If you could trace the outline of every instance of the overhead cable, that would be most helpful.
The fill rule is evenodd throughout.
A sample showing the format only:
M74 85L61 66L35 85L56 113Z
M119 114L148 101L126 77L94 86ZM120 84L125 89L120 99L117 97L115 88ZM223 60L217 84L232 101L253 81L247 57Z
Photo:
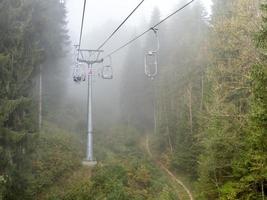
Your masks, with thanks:
M111 56L116 53L122 49L126 47L132 43L146 34L152 30L155 30L155 28L173 16L184 9L196 0L191 0L191 1L181 7L169 15L165 18L163 19L159 22L154 25L145 31L128 42L115 50L110 53L106 56L105 57L105 58Z
M83 12L82 17L81 27L79 41L78 50L80 50L81 46L83 31L84 21L86 6L87 0L84 0Z
M133 10L124 20L113 32L98 48L98 50L99 50L107 44L107 43L115 34L123 25L135 12L143 3L145 0L142 0Z

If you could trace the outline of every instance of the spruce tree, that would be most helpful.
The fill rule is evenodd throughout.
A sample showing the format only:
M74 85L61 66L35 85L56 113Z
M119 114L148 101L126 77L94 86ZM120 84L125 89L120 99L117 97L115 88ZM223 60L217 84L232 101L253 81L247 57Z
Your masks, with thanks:
M233 174L234 178L233 182L229 182L223 187L224 196L229 199L261 199L265 199L267 195L266 193L267 187L266 185L267 181L267 146L266 148L267 140L267 125L266 121L267 117L267 70L266 66L267 36L266 16L267 12L267 5L263 3L262 7L263 17L261 29L256 35L255 41L256 45L261 52L259 62L250 68L250 82L251 94L249 100L248 124L246 132L245 131L244 147L239 159L235 160L233 168L235 169Z
M245 135L248 124L247 120L249 107L250 88L249 81L251 65L257 60L257 54L251 37L255 27L255 21L257 21L257 14L254 9L253 2L246 0L238 1L224 1L222 6L222 1L215 1L212 19L212 28L210 34L209 56L210 60L210 65L207 74L208 84L210 87L205 106L206 108L205 119L202 124L203 128L202 142L204 150L200 157L199 175L200 189L199 195L204 199L228 199L224 196L227 189L227 184L234 181L234 167L233 163L240 158L245 144Z
M158 100L159 136L161 142L161 146L165 154L169 155L171 168L179 172L183 171L192 177L196 177L197 156L199 151L197 139L198 129L198 114L200 110L202 86L201 82L204 66L204 57L205 37L208 27L205 21L205 12L203 7L200 3L196 3L187 8L169 21L168 26L168 34L165 35L168 44L168 49L164 49L169 53L164 52L160 52L162 56L159 58L165 62L161 62L159 80L158 86L159 90ZM180 8L183 2L176 7Z
M4 0L0 2L0 101L0 185L0 197L3 199L33 199L33 187L34 173L32 163L35 158L35 151L37 135L37 107L33 97L34 78L38 73L39 65L45 62L49 59L57 57L58 53L62 54L63 50L63 44L66 39L63 23L65 17L64 12L64 8L58 1L16 0L14 1Z
M1 21L1 25L0 35L1 39L0 54L0 74L1 78L0 85L0 143L1 155L0 172L5 180L5 188L3 195L3 199L18 199L18 197L25 199L29 199L29 182L32 177L31 166L32 153L34 149L35 144L34 140L36 131L36 123L35 108L32 99L32 90L33 83L32 79L35 72L35 68L41 58L37 45L37 41L32 39L33 33L31 5L29 1L1 1L0 5Z

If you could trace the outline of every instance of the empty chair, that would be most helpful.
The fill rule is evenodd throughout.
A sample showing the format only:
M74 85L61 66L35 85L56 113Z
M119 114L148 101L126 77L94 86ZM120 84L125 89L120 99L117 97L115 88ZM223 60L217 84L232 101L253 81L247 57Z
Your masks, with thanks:
M102 78L105 79L113 79L113 71L111 66L107 65L108 66L103 66L102 71Z
M148 52L145 56L145 74L148 78L153 79L157 76L158 71L158 67L157 54L156 52L149 51L151 52Z
M150 29L154 32L157 44L157 48L155 50L149 51L145 55L145 75L152 80L157 76L158 72L158 57L159 45L158 30L154 28Z
M112 64L112 60L110 56L109 57L109 64L105 65L103 65L101 73L102 74L102 78L105 79L113 79L113 73Z

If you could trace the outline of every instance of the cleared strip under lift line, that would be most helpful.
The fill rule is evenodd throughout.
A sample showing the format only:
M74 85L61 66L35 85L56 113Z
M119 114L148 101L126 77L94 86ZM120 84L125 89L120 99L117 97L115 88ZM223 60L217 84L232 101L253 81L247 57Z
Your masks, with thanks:
M190 191L181 180L180 180L167 168L160 162L158 160L157 164L159 164L159 165L171 178L185 190L188 195L190 199L190 200L194 200L192 193ZM147 134L146 139L146 149L148 153L148 155L152 158L153 158L153 154L151 152L149 144L149 137Z

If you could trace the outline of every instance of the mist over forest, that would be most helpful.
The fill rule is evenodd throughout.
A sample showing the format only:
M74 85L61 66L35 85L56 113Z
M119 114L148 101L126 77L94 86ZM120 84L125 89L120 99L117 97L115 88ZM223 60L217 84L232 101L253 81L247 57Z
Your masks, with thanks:
M0 0L0 200L186 200L263 200L267 198L267 36L267 2L263 0L102 0L95 1L78 0Z

